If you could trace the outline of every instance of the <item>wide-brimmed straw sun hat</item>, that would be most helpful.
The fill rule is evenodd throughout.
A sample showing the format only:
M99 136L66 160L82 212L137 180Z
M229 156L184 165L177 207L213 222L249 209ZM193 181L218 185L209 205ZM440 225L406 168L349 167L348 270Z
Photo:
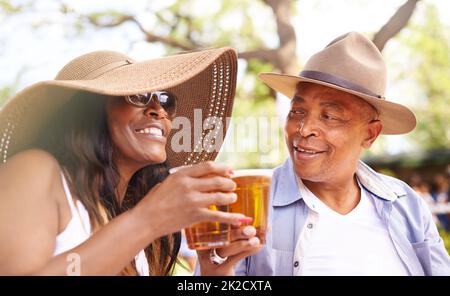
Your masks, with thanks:
M337 38L309 59L298 76L273 73L260 73L259 76L268 86L292 99L295 95L297 84L301 82L309 82L322 85L356 95L375 107L379 113L379 119L382 123L382 134L401 134L408 133L416 127L416 119L412 111L403 105L385 100L385 94L387 78L387 70L381 54L377 47L368 39L358 32L350 32Z
M192 124L194 120L194 110L202 109L201 127L206 118L215 118L214 124L209 124L211 129L194 133L194 123L191 127L190 149L179 152L173 151L170 141L174 131L169 135L166 148L168 165L172 167L197 163L203 161L216 159L218 151L217 146L222 143L204 143L209 139L214 142L215 138L210 135L211 130L222 128L224 137L227 128L226 121L231 115L236 86L237 66L237 54L233 48L219 48L179 54L141 62L137 62L123 54L111 51L98 51L89 53L76 58L63 67L54 80L44 81L31 85L14 96L0 111L0 164L13 154L29 147L38 136L44 126L48 125L51 117L76 94L84 92L110 96L123 96L164 90L174 93L177 97L177 116L186 116ZM213 144L216 149L207 149Z

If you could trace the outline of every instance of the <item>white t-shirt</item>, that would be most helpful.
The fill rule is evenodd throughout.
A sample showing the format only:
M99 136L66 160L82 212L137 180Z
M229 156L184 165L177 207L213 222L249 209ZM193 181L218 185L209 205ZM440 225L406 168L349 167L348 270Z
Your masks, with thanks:
M299 259L299 266L294 269L294 275L408 275L408 271L400 259L392 242L386 225L379 216L372 199L365 190L361 187L361 199L357 206L349 213L345 215L340 214L330 208L318 198L299 180L299 186L301 194L309 210L308 218L298 240L295 251L295 257Z

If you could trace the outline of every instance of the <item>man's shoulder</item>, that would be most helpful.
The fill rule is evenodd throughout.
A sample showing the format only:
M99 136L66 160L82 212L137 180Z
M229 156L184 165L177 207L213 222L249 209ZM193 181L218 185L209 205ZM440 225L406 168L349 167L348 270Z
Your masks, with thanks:
M413 189L407 184L407 183L402 180L392 176L376 172L381 179L387 184L394 189L397 189L397 191L408 191Z
M421 197L404 181L395 177L387 175L374 171L373 171L376 175L378 179L397 195L396 204L402 204L409 207L418 208L422 208L424 204Z
M369 178L363 178L366 179L370 179L369 184L370 183L376 186L380 186L385 187L396 194L398 196L409 195L410 193L414 193L413 189L409 185L403 181L395 177L380 173L376 171L366 164L364 162L360 161L358 168L359 176L362 177L364 176Z

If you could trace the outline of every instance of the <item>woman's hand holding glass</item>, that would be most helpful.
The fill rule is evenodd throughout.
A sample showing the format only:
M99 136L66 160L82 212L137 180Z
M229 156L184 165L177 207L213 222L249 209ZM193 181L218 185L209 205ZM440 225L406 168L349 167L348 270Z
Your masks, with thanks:
M170 175L162 182L153 187L135 208L139 213L140 217L144 219L151 232L153 237L158 237L179 231L196 223L201 222L212 222L214 221L239 225L243 222L247 222L252 219L241 214L210 210L207 206L214 205L226 205L235 202L237 198L236 194L232 192L237 185L229 178L232 171L228 166L211 162L205 162L200 164L185 167L181 168L174 173Z

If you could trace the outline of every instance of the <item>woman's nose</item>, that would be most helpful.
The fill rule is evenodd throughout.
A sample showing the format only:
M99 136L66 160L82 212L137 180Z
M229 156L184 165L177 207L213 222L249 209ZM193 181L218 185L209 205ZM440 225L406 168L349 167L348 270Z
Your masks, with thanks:
M144 112L147 116L155 117L158 119L164 118L168 118L168 114L160 104L153 101L147 107Z

